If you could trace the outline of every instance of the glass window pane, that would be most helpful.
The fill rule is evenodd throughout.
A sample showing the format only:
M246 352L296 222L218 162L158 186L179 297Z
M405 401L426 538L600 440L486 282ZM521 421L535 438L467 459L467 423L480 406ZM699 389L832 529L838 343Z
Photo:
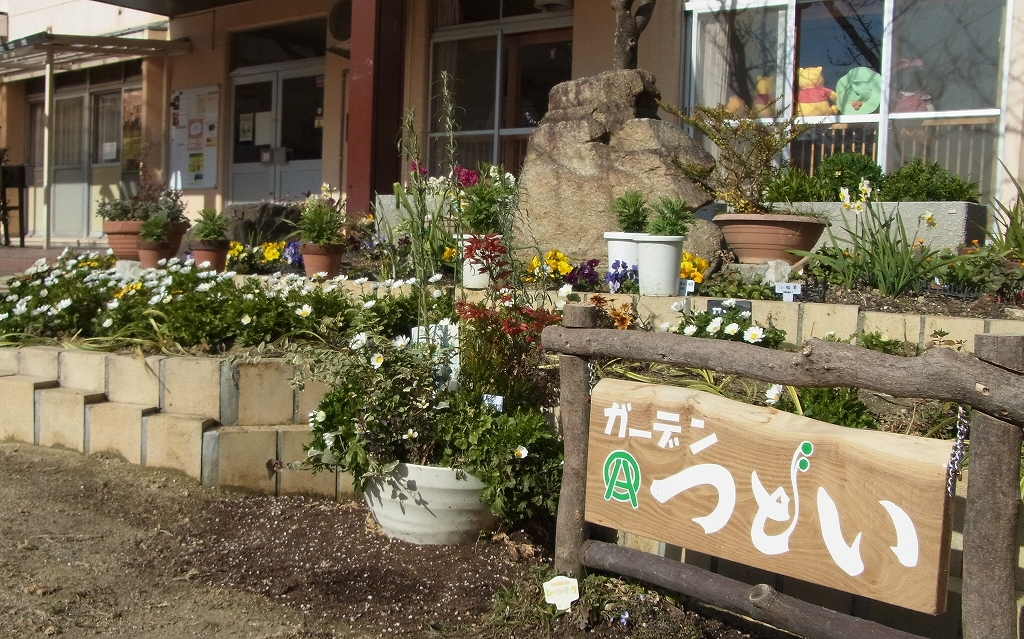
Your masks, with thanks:
M505 47L503 77L504 86L502 122L502 128L535 127L547 111L549 92L554 85L571 79L572 55L571 30L557 30L506 36L504 40Z
M121 97L120 93L94 96L93 109L93 145L92 162L97 164L104 163L113 163L119 161L120 153L122 126Z
M886 171L891 172L919 157L930 163L937 162L949 171L955 173L966 180L978 182L983 198L990 194L993 181L992 174L997 144L998 116L978 118L944 118L901 120L891 120Z
M821 160L836 153L859 153L877 160L878 154L878 125L874 123L844 123L816 126L803 134L790 145L790 164L812 174Z
M475 168L480 162L493 163L493 135L481 135L479 136L456 136L456 142L455 163L465 167ZM449 174L450 170L446 145L448 141L442 136L433 136L430 141L431 146L430 151L430 171L431 175Z
M81 167L83 163L83 121L83 98L78 97L56 100L54 112L54 166L67 168Z
M500 0L434 0L433 21L435 28L475 22L494 20L498 19L500 15Z
M538 9L536 0L503 0L502 13L502 17L505 18L516 16L529 15L543 13L542 9Z
M317 160L322 158L324 75L283 79L282 84L281 107L281 145L287 149L288 161L303 160Z
M844 76L851 72L851 79L866 77L870 72L854 70L864 67L876 73L881 72L883 20L883 0L829 0L814 2L802 2L797 5L797 68L812 68L806 75L805 86L802 99L800 94L799 71L794 81L797 92L796 102L802 105L803 113L809 115L826 115L832 112L828 90L835 90ZM871 105L880 97L880 86L873 91L869 91L876 99L864 98ZM878 112L878 105L869 110L865 109L861 114ZM821 67L819 83L818 78L816 67ZM818 84L824 88L812 88L812 84Z
M269 81L238 85L235 87L234 106L234 138L233 163L252 163L259 162L260 149L273 145L273 143L256 146L256 140L266 139L265 135L274 135L270 132L258 131L259 126L272 126L273 119L266 114L273 115L273 83Z
M998 107L999 70L1004 0L894 0L892 111L897 112L938 111Z
M250 31L237 33L232 36L232 69L267 64L321 57L325 56L327 26L326 17L311 20L281 25Z
M122 151L122 171L138 171L141 160L141 150L142 134L141 125L142 103L142 89L123 91Z
M493 129L495 125L495 84L497 60L497 37L485 37L458 41L435 44L434 55L435 75L433 79L434 95L432 102L432 132L444 131L444 124L441 120L440 74L446 71L451 77L450 89L454 92L455 116L462 131Z
M44 129L45 125L44 108L44 104L40 103L31 103L30 110L29 152L28 163L33 166L43 168L44 143Z
M731 103L739 111L770 114L766 110L769 103L782 93L784 78L781 72L781 57L785 40L784 9L752 9L751 10L708 13L699 15L699 40L700 52L696 77L696 104L708 106Z
M94 85L119 82L123 82L123 67L121 63L115 63L91 68L88 71L88 79L90 85Z

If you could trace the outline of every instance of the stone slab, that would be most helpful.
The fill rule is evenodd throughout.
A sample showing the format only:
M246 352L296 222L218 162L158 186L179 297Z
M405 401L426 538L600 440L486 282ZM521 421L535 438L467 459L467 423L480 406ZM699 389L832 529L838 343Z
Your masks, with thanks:
M62 388L41 389L36 393L37 409L37 421L38 445L63 448L82 452L86 452L86 407L106 400L104 394Z
M322 398L331 389L328 385L322 382L315 380L310 380L306 382L302 391L296 391L296 409L294 419L295 424L307 425L309 414L317 409Z
M29 443L36 443L35 425L36 421L36 390L57 387L57 379L49 379L12 375L0 377L0 441L17 441Z
M18 374L19 368L19 357L20 349L11 347L0 348L0 375L14 375Z
M38 346L20 349L18 373L24 376L59 380L59 354L63 350L55 347Z
M888 339L896 339L920 346L921 316L905 314L894 314L879 312L866 311L861 314L862 320L861 331L865 333L873 333L878 332Z
M221 420L221 377L223 360L214 358L202 358L174 357L165 359L161 362L163 383L161 408L165 413L185 415L204 416Z
M292 421L295 409L294 391L290 384L293 373L293 367L279 360L266 359L255 363L242 363L237 366L238 394L237 425L267 425L286 424Z
M800 343L799 328L799 303L790 302L755 300L752 305L751 319L759 325L766 326L771 322L774 326L786 332L785 342L796 344Z
M108 402L90 406L88 412L88 453L108 452L120 455L129 462L138 465L143 464L143 417L158 411L156 407L151 405Z
M161 356L152 356L144 359L131 355L107 355L107 395L111 402L159 407L160 393L160 382L159 375Z
M819 338L823 339L831 333L839 339L846 339L857 333L859 307L850 305L821 304L803 303L801 307L801 333L799 338L801 343L811 338Z
M158 413L149 415L143 418L143 458L145 466L174 469L181 471L197 480L201 479L202 465L202 447L203 432L215 426L217 422L210 417L178 414Z
M945 342L944 346L965 352L974 352L974 335L985 332L985 320L977 318L972 318L941 316L925 316L924 323L924 338L926 343L935 339L933 335L935 331L940 330L948 334L940 339Z
M279 472L279 487L278 494L305 494L326 497L334 500L337 496L338 478L335 472L323 471L314 474L308 469L296 470L289 469L286 465L292 462L300 462L306 458L302 446L311 444L312 438L311 432L307 426L297 424L278 427L278 457L286 466Z
M103 353L72 349L65 349L59 355L59 381L61 387L97 393L106 393L106 365L107 355Z
M277 432L273 426L224 426L204 432L203 461L203 483L207 485L211 479L218 486L226 488L236 488L273 495L277 488L277 475L267 470L267 461L277 459Z

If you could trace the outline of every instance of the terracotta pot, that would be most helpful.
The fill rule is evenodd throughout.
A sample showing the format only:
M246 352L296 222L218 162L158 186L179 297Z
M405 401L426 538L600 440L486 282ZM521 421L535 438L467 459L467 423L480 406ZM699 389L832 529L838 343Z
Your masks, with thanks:
M341 260L344 249L343 245L320 245L303 242L300 246L300 252L303 256L305 273L307 277L312 277L318 273L327 273L328 279L337 276L340 271Z
M168 241L156 242L152 241L138 240L138 251L139 261L142 268L157 268L158 262L162 259L168 259L174 256L177 252L171 250L171 243Z
M714 221L722 230L729 249L735 253L740 263L760 263L773 260L781 260L791 265L803 258L786 251L790 249L808 251L812 250L828 223L825 219L810 216L783 214L751 214L725 213L715 216Z
M221 240L190 240L190 246L194 260L197 265L206 262L210 262L210 268L217 272L222 272L225 270L227 257L230 245L230 241L226 239Z
M139 231L143 223L142 221L104 221L102 227L104 232L107 236L108 245L119 260L140 260L139 249ZM171 223L168 235L169 250L171 250L171 256L176 255L181 245L182 240L190 225L189 221Z

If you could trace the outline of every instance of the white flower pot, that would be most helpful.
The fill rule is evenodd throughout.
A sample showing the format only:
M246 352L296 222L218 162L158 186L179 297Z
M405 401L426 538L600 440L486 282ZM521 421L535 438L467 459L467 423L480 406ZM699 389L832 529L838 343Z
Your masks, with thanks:
M685 236L664 236L648 235L636 238L638 246L639 272L639 282L640 294L646 296L678 296L682 247Z
M489 285L489 273L482 273L478 270L483 265L473 260L464 258L464 251L468 240L476 236L469 234L465 234L459 241L460 257L463 257L462 264L463 286L468 289L486 289ZM502 239L499 234L498 239Z
M388 536L415 544L464 544L476 542L481 531L494 530L498 521L479 497L483 482L465 472L462 479L457 479L454 469L408 464L400 464L389 478L373 478L368 481L364 494L364 498L376 521Z
M604 237L608 243L608 267L610 270L613 263L618 261L626 264L627 268L638 265L638 247L635 239L649 235L645 233L605 232Z

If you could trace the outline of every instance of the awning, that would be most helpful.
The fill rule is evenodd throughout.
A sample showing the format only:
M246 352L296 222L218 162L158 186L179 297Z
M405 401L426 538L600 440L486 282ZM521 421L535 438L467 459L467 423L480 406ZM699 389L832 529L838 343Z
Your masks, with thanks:
M40 75L45 72L48 58L52 61L53 71L63 71L111 62L124 58L186 54L192 49L188 41L173 41L139 38L66 35L43 32L10 41L0 46L0 81L9 82Z
M195 12L204 11L228 5L240 3L245 0L98 0L103 3L165 16L172 17Z

